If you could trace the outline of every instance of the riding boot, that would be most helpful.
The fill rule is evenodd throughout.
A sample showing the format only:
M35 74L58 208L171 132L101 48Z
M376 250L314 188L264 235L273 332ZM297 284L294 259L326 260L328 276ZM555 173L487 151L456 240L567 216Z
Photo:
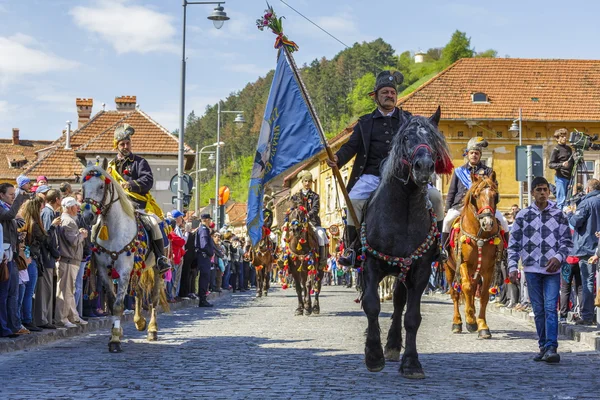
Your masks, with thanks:
M319 267L322 268L327 265L327 247L325 246L319 246Z
M162 274L169 270L171 267L167 259L164 255L164 243L162 237L161 239L157 239L153 241L153 245L156 257L156 264L159 270L159 273Z
M446 262L448 259L447 244L449 236L449 233L443 232L441 234L441 243L440 262L442 263Z
M359 249L358 233L356 227L348 224L346 228L347 232L347 242L345 242L345 255L338 259L339 264L348 267L353 267L356 260L357 254Z

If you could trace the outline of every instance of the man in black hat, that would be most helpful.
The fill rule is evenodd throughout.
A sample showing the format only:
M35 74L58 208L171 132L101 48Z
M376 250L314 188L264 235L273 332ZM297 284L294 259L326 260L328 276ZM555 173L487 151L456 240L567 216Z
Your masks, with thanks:
M210 214L201 214L201 224L196 235L195 249L197 254L197 262L199 277L199 286L198 291L199 303L198 307L212 307L213 305L207 301L207 292L209 287L211 271L211 258L215 253L220 257L224 257L217 248L211 236L211 232L209 226L212 220Z
M347 256L339 258L339 264L352 267L359 244L357 227L362 219L362 210L367 200L380 182L380 163L387 157L391 148L392 139L402 125L413 115L396 107L397 99L397 86L403 82L403 75L399 72L383 71L376 77L376 84L373 91L369 94L378 106L372 113L361 116L355 126L351 136L335 155L333 161L327 160L328 165L341 167L356 156L347 188L354 210L359 221L355 221L348 214L345 242L346 249L354 252L346 252ZM443 210L440 193L434 188L430 188L430 198L435 210Z

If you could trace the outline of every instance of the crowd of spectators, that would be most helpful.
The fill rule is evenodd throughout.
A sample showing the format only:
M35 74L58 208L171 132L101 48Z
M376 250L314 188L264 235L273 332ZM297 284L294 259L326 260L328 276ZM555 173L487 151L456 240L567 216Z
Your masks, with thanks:
M57 190L50 187L46 178L40 175L34 183L27 176L19 176L14 183L0 183L0 241L3 245L0 269L0 337L12 338L37 332L85 325L89 319L108 315L107 295L101 284L98 274L91 266L91 227L87 226L81 214L82 193L73 191L69 183L62 183ZM168 254L172 268L163 275L168 302L176 302L188 298L201 299L199 306L211 306L206 300L208 293L226 290L243 292L255 285L255 273L249 262L249 245L244 238L237 237L226 227L218 231L207 214L200 225L196 217L185 218L182 212L175 210L168 215L167 221L173 228L168 237ZM210 268L205 279L211 284L204 289L200 284L201 278L199 258L204 257L210 251ZM202 247L196 236L201 226L209 231L211 240ZM133 296L125 297L126 313L131 313L135 304ZM215 252L208 250L206 246L212 246Z

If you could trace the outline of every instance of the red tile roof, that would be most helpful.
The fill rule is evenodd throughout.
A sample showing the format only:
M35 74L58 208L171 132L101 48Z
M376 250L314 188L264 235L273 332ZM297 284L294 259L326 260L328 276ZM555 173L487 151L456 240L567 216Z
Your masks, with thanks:
M133 138L134 152L140 154L151 154L176 156L178 152L178 138L173 135L143 112L137 109L132 111L100 111L95 115L83 126L71 134L70 145L73 150L65 150L65 133L52 144L56 147L27 168L27 174L47 175L51 179L74 179L81 171L84 165L85 155L90 153L117 154L113 147L113 135L115 127L123 122L129 124L136 130ZM193 154L192 149L186 145L186 153Z
M0 179L7 180L13 180L19 175L25 172L28 167L33 164L37 158L37 152L51 145L52 141L46 141L20 140L18 145L13 144L12 139L0 139L0 154L4 154L5 158L0 160Z
M398 104L411 113L425 115L432 114L440 104L443 120L464 120L475 119L498 120L513 120L517 118L519 108L523 109L523 120L536 121L600 121L600 60L533 59L471 58L466 58L458 61L434 77L411 94L399 100ZM489 102L473 103L471 95L478 92L484 93L489 97Z
M247 203L234 203L226 209L226 213L229 218L229 224L234 226L243 225L245 224L247 215Z

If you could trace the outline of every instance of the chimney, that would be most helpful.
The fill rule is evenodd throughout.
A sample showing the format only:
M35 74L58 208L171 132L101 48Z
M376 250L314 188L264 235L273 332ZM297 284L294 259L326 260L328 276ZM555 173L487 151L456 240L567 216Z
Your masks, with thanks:
M78 116L78 129L84 125L89 122L92 111L93 101L92 97L88 99L82 98L76 98L76 104Z
M116 107L117 111L121 111L125 112L130 111L134 111L136 108L136 96L122 96L120 97L116 97L115 99Z
M67 121L66 139L65 146L65 150L70 150L71 148L70 144L71 128L71 121Z
M20 144L19 133L19 128L13 128L12 131L13 136L12 137L12 144L14 145L18 145Z

